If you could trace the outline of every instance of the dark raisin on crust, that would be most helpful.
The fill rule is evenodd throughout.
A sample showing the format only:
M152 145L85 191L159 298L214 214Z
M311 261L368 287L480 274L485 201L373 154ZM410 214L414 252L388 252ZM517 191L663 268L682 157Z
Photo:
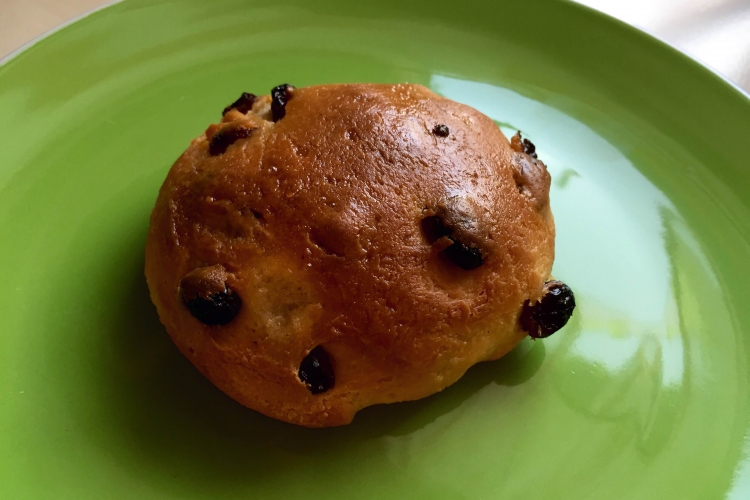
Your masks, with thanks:
M458 232L454 229L448 226L443 218L438 215L432 215L422 218L421 223L422 231L425 237L430 244L434 244L444 237L450 242L441 252L450 262L462 269L467 270L472 270L477 268L484 263L484 257L481 249L469 243L462 241Z
M242 302L238 295L228 288L225 291L212 294L205 298L198 296L190 300L185 301L185 305L194 317L205 324L210 325L226 325L234 319L240 310Z
M519 130L511 139L510 144L511 144L511 148L520 153L524 153L535 159L538 158L535 145L531 141L527 139L523 138Z
M453 244L444 249L442 252L452 263L464 270L472 270L478 268L484 263L484 259L480 249L454 240Z
M522 329L535 339L548 337L565 326L572 315L576 305L573 291L563 281L551 280L544 284L544 294L541 300L533 304L529 301L525 301L520 319Z
M434 215L426 217L421 220L421 225L423 233L429 244L433 244L440 238L450 235L451 231L439 216Z
M231 145L239 139L250 137L254 129L242 128L223 129L216 133L212 138L209 145L209 154L215 156L223 154L227 149Z
M433 127L432 132L435 135L441 137L446 137L450 134L450 130L449 129L446 125L442 124L438 124Z
M192 270L181 280L179 290L182 300L190 313L198 320L208 325L225 325L232 321L238 314L242 306L242 301L238 294L227 285L228 274L221 264Z
M322 393L332 388L335 382L333 369L329 358L322 346L317 346L309 352L307 356L301 361L298 371L298 376L312 394L317 394Z
M524 152L533 158L537 159L538 157L536 153L536 149L534 144L530 141L529 140L524 138L523 140Z
M253 105L257 99L256 95L251 93L243 92L237 100L228 106L224 108L222 115L225 114L232 109L235 109L244 114L251 110Z
M295 87L289 84L283 84L273 88L271 91L271 96L272 100L271 104L272 118L274 122L278 121L284 117L286 113L286 109L285 108L287 103L290 98Z

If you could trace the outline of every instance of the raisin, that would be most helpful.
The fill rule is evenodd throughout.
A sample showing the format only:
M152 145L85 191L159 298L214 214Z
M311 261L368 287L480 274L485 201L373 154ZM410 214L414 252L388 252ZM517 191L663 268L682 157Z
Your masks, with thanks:
M244 114L251 110L253 105L257 99L256 95L251 93L243 92L239 98L229 106L225 107L222 114L225 114L232 109L235 109Z
M522 142L524 150L524 154L525 153L533 158L537 159L538 158L535 145L530 141L529 140L524 138Z
M209 145L209 154L215 156L223 154L227 149L231 145L239 139L250 137L254 129L242 128L231 128L222 130L216 133L212 138Z
M473 247L452 239L453 243L441 252L454 264L464 270L472 270L477 268L484 263L484 258L479 248Z
M510 144L512 149L520 153L524 153L535 159L538 158L535 145L527 139L523 138L519 130L511 139Z
M216 265L207 267L201 267L190 272L180 281L180 293L182 301L193 316L200 321L208 325L225 325L234 319L242 306L242 300L239 295L227 286L228 274L222 265Z
M283 84L273 88L271 91L272 103L271 102L272 120L275 122L285 117L286 112L285 108L290 97L291 99L292 91L296 88L289 84Z
M439 216L430 216L423 218L421 222L422 230L428 242L432 244L442 237L447 236L451 233L451 231Z
M185 276L180 283L180 295L189 312L198 320L208 325L225 325L232 321L240 311L242 305L242 301L238 294L226 285L228 275L225 269L219 265L196 269Z
M457 231L448 226L444 220L438 215L424 217L421 222L422 230L425 237L430 244L435 244L439 239L446 237L451 243L440 252L451 262L462 269L467 270L471 270L481 266L484 262L484 258L480 249L476 247L461 241Z
M298 370L298 376L312 394L317 394L322 393L332 388L335 382L333 369L329 358L322 346L317 346L309 352L307 356L302 361Z
M441 137L446 137L449 135L450 131L448 127L446 125L442 124L438 124L433 127L432 132L435 135Z
M531 338L544 338L548 337L565 326L572 315L575 308L575 298L573 292L565 283L556 280L552 280L545 283L544 288L544 294L541 300L533 304L528 300L524 304L520 320L522 329L527 332Z
M198 296L185 302L185 304L192 315L200 321L208 325L225 325L232 321L239 311L241 307L242 302L238 295L228 288L225 291L211 294L206 298Z

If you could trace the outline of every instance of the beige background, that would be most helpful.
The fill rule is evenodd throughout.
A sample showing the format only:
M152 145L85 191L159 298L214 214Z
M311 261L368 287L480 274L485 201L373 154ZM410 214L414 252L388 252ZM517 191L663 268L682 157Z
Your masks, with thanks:
M581 3L603 11L654 34L719 72L750 93L750 0L576 0ZM41 34L85 12L111 2L104 0L0 0L0 57L4 56Z
M110 2L99 0L0 0L0 57L4 56L41 34L83 13Z

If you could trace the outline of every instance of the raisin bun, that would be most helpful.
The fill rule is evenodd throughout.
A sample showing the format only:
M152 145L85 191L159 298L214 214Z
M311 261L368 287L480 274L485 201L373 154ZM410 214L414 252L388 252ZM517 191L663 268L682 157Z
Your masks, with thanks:
M548 282L553 261L555 229L549 203L550 176L530 144L518 135L509 142L493 121L476 110L440 96L419 85L340 84L297 88L281 84L268 97L244 94L224 111L223 119L194 140L170 170L152 213L146 251L146 277L160 317L178 348L213 383L238 402L271 417L312 428L346 424L365 406L423 398L453 384L476 362L502 357L528 334L546 336L564 323L572 310L572 293L559 282Z

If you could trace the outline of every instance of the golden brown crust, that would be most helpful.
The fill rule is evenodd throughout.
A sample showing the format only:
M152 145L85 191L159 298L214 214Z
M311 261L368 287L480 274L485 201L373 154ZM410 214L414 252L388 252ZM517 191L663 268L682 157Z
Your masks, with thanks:
M294 89L282 120L270 122L270 97L259 97L247 115L233 109L192 143L170 170L153 211L146 252L146 273L154 303L177 347L217 386L245 405L273 417L311 427L346 424L364 406L425 397L453 383L475 362L501 357L526 335L517 324L524 300L539 298L554 257L554 225L548 202L549 176L542 163L514 151L497 126L476 110L441 97L419 85L328 85ZM243 305L236 319L224 326L206 326L190 315L177 292L182 279L194 269L221 265L232 289L241 296ZM445 258L445 243L430 242L422 230L421 219L438 213L466 244L480 249L485 263L473 270L460 269ZM331 390L313 396L297 376L298 365L310 350L322 344L332 361L336 383ZM253 129L252 134L229 145L223 154L209 155L210 140L225 127ZM437 124L445 124L450 132L446 138L432 133Z

